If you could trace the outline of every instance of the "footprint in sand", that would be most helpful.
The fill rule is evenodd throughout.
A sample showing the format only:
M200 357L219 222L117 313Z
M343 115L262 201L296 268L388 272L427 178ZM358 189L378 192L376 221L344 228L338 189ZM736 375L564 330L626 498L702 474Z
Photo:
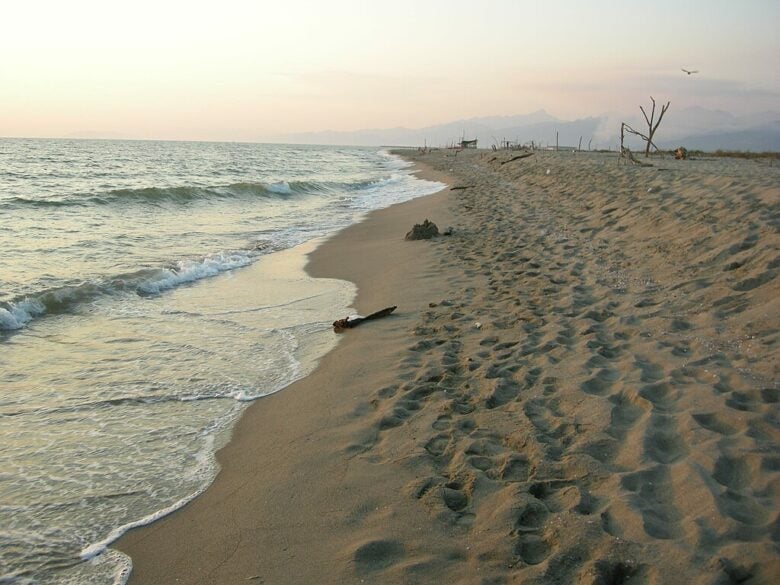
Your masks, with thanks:
M504 460L502 464L498 467L490 470L488 477L502 480L506 482L523 482L527 481L532 471L532 465L528 458L519 454L510 454Z
M596 373L597 374L580 384L580 389L587 394L602 396L606 395L609 391L612 385L620 376L619 372L610 368L605 368Z
M713 432L723 435L732 435L738 432L738 428L728 423L722 415L718 413L701 413L699 414L691 414L692 418L702 427Z
M656 570L649 565L628 561L597 560L586 575L593 578L591 582L584 574L580 580L579 585L654 585L656 581Z
M492 409L504 405L518 397L520 391L520 385L513 380L504 377L500 377L496 381L485 404L488 409Z
M612 437L619 440L623 439L629 430L633 428L640 419L646 414L648 409L644 406L643 401L632 395L626 392L621 392L614 395L609 398L613 405L610 415L610 423L606 429L606 433Z
M662 465L656 467L625 475L621 481L621 486L634 494L633 501L642 516L644 529L648 536L660 539L672 539L679 538L683 533L680 523L682 519L682 515L674 505L675 495L668 466Z
M688 446L677 431L677 421L675 416L657 413L652 415L645 435L644 446L645 452L652 460L662 464L671 464L687 456L689 452Z
M447 508L455 512L459 512L464 509L469 505L469 497L464 492L460 483L456 482L451 482L446 484L441 493L442 498Z
M357 548L353 554L353 560L356 571L360 574L370 573L382 570L392 566L402 560L405 554L405 547L401 542L396 540L387 539L385 540L374 540L361 545Z

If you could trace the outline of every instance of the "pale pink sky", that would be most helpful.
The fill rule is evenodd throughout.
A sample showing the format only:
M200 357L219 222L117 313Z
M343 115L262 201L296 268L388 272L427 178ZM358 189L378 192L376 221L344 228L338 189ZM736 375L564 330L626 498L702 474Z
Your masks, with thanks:
M129 4L92 0L42 1L4 5L0 47L0 136L61 136L80 131L111 132L137 138L256 140L290 132L406 126L419 127L474 116L520 114L543 108L562 119L633 110L651 94L680 108L695 105L739 114L780 108L780 34L780 3L773 0L657 0L649 4L620 1L471 0L415 1L221 1L137 0ZM698 69L701 73L688 77L680 67Z

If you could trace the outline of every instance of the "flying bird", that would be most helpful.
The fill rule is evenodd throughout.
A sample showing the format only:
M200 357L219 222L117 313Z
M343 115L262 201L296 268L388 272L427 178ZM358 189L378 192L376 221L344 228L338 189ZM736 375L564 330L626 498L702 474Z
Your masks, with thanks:
M693 74L698 73L698 70L688 70L683 68L682 71L689 75Z

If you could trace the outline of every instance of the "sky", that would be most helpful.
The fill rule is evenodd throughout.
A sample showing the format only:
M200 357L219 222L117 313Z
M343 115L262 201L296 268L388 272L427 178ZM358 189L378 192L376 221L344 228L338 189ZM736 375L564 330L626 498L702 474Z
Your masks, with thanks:
M358 0L209 0L135 0L131 2L80 0L0 0L0 136L58 137L84 132L140 138L194 140L260 140L297 132L399 127L414 128L479 116L525 114L542 108L564 120L634 110L652 94L660 103L671 100L675 108L698 106L741 114L780 109L780 3L776 0L655 0L649 4L619 0ZM689 77L680 68L699 70Z

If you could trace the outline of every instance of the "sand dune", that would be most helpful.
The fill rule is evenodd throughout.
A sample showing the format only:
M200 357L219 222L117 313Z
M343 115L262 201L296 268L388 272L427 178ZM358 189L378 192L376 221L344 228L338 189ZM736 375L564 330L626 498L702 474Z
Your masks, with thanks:
M398 303L399 315L352 331L311 377L251 409L221 459L225 469L213 487L187 509L126 540L139 569L138 583L159 583L172 549L181 561L173 573L183 582L348 583L572 583L580 585L772 583L779 573L780 501L778 401L780 169L751 161L661 160L652 168L619 167L614 155L545 153L509 163L510 153L436 151L407 155L462 189L383 211L343 233L314 255L312 272L357 281L359 311ZM454 235L424 242L402 242L411 218L453 224ZM241 452L254 441L278 441L285 456ZM214 553L212 542L239 542L227 552ZM182 537L177 547L159 543ZM231 523L214 521L228 513Z

